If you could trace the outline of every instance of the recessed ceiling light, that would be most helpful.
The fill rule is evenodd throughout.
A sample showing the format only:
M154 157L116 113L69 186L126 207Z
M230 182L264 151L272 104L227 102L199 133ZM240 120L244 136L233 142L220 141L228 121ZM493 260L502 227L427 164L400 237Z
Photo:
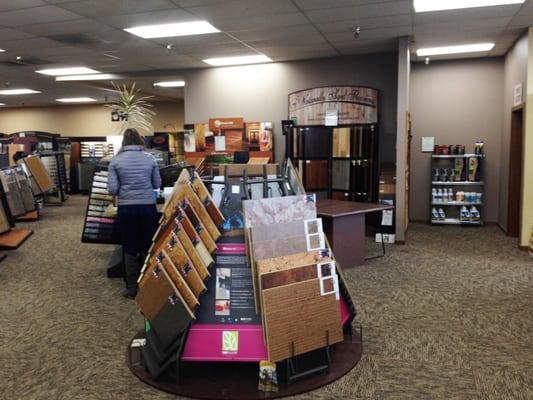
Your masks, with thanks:
M248 64L263 63L272 62L272 59L271 59L265 55L259 54L257 55L241 56L229 57L225 57L204 59L203 62L214 66L220 66L237 65Z
M0 49L0 52L5 52L5 50L4 49Z
M445 0L447 1L439 0L414 0L414 8L416 12L424 12L471 8L503 5L520 4L525 2L525 0Z
M64 103L77 103L90 102L94 102L97 100L96 99L88 97L75 97L73 98L62 98L56 99L56 101Z
M185 86L185 81L163 81L159 82L155 82L153 85L153 86L160 87L181 87Z
M41 93L40 91L36 91L31 89L23 88L19 89L10 89L0 90L0 95L13 95L32 94Z
M417 55L422 57L426 56L441 55L451 54L466 53L480 52L489 51L494 47L494 43L479 43L477 44L468 44L464 45L448 46L429 48L421 48L416 51Z
M97 80L106 80L119 79L121 78L117 75L113 74L90 74L86 75L76 75L60 76L56 77L56 81L76 81Z
M124 30L132 34L146 39L155 38L172 37L196 35L220 32L219 30L206 21L193 21L189 22L176 23L153 25L149 25L127 28Z
M88 74L99 73L99 71L94 70L90 68L84 67L71 67L67 68L46 69L35 71L38 73L46 75L57 76L71 75Z

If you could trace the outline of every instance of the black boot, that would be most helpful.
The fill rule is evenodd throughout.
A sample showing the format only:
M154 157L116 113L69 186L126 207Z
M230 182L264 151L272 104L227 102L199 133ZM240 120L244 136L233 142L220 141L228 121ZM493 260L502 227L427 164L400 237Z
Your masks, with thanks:
M125 271L126 289L122 294L125 297L129 299L134 299L137 294L138 288L137 281L139 274L139 261L138 257L126 253L124 256Z

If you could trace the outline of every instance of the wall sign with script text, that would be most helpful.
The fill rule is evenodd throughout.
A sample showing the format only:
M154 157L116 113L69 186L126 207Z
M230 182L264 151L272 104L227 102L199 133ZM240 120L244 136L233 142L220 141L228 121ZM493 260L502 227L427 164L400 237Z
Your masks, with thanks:
M352 86L328 86L302 90L295 92L289 94L289 119L293 120L298 125L325 125L327 116L337 112L337 125L352 124L369 124L378 122L378 91L372 88Z

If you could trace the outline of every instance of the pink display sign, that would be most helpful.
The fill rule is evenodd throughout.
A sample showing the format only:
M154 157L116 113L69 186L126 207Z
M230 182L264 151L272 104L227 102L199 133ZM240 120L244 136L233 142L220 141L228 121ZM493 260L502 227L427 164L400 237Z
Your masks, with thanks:
M221 243L217 244L217 253L220 254L245 254L246 252L245 244L243 243Z

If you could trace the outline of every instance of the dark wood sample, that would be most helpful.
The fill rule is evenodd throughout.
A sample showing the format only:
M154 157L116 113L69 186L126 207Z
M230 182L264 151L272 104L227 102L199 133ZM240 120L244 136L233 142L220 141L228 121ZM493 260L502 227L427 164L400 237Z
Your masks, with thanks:
M304 143L304 151L303 158L328 158L330 154L330 137L329 128L325 127L310 127L306 128L302 128L303 139Z
M319 189L328 189L328 160L308 160L304 162L305 170L305 174L304 172L305 182L305 187L312 190Z
M351 160L332 160L332 189L343 190L350 191L350 174Z

